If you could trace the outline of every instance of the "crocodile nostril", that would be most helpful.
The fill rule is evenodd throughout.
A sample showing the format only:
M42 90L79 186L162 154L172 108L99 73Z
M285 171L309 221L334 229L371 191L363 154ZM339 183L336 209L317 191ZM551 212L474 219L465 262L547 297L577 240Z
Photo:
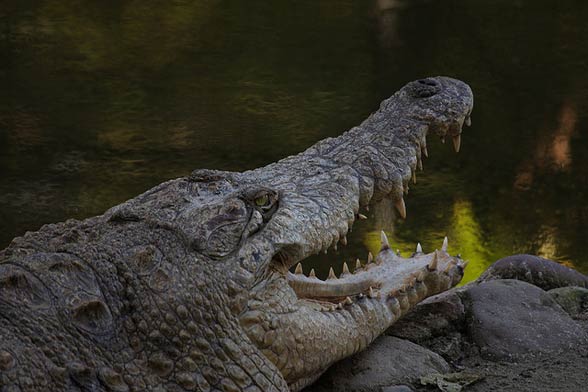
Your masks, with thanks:
M409 84L410 88L411 95L417 98L425 98L430 97L438 93L441 89L441 85L437 80L430 78L422 79L416 81Z
M438 84L435 80L431 79L421 79L417 81L417 83L422 84L428 86L437 86Z

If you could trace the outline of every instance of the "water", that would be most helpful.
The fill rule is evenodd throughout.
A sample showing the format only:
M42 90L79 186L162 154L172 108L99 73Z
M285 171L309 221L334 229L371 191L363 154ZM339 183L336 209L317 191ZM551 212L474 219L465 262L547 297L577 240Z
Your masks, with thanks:
M323 277L332 262L339 271L341 263L377 250L379 229L387 229L394 247L407 256L419 240L427 252L439 247L445 234L450 237L450 250L471 261L466 279L472 279L494 260L509 254L525 252L549 257L588 273L588 255L583 248L588 237L588 208L585 202L588 191L588 6L581 1L402 1L398 0L248 1L105 1L97 2L8 0L0 9L0 248L14 237L45 223L95 215L167 179L182 176L197 168L243 170L257 167L302 150L321 138L337 135L362 121L381 101L409 81L428 75L449 75L470 83L476 98L472 127L465 130L460 154L454 154L449 146L431 141L430 156L406 200L408 220L396 220L388 204L371 209L369 220L356 224L348 246L310 263L320 264Z

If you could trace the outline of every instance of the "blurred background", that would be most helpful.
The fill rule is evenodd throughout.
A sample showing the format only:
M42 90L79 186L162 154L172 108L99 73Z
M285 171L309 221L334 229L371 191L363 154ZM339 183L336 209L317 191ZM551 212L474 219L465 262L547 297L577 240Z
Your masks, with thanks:
M388 204L370 209L370 219L356 224L348 246L304 264L318 264L323 277L328 270L327 258L340 272L341 264L379 249L379 229L388 231L393 247L408 257L419 240L426 252L440 247L444 236L449 235L449 251L471 261L465 280L474 279L488 264L505 255L526 252L548 257L588 273L588 203L588 6L584 1L332 0L264 1L260 0L138 1L49 1L3 0L0 15L0 249L14 237L47 223L95 215L167 179L189 174L195 168L211 168L240 171L258 167L304 149L320 139L339 134L362 121L386 98L407 82L424 76L449 75L470 83L476 98L472 127L464 130L460 154L430 138L429 157L406 199L408 220L397 220Z

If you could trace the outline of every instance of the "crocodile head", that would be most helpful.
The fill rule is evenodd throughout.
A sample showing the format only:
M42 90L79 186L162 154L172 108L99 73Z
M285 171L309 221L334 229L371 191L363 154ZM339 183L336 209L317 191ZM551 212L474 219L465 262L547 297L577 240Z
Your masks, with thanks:
M322 140L304 152L258 169L239 173L199 169L187 177L168 181L108 211L104 216L56 227L50 227L15 241L2 257L26 279L36 282L29 271L44 277L43 287L57 297L71 298L78 285L63 282L83 276L78 270L97 274L95 280L83 280L83 290L95 297L90 301L67 302L77 330L75 344L88 350L71 349L77 356L74 373L79 361L103 364L107 374L99 379L103 383L115 382L139 387L179 385L187 389L206 390L296 391L312 382L334 362L364 348L412 306L425 297L450 288L461 280L465 263L447 253L446 243L439 250L425 255L419 246L411 258L402 258L391 251L383 233L381 251L366 263L360 262L350 269L346 264L339 279L331 273L326 282L303 274L301 265L293 275L289 269L306 258L345 241L354 220L361 218L360 209L377 200L391 199L402 217L406 216L403 195L427 151L426 136L453 137L455 150L459 150L462 125L468 124L473 105L473 95L467 84L444 76L411 82L383 103L366 121L338 137ZM29 255L30 244L48 243L48 251L72 254L83 260L54 280L45 264L32 266L50 256ZM10 314L18 315L25 299L8 295ZM43 333L60 335L57 321ZM3 286L0 278L0 293L16 292ZM110 273L113 281L122 281L120 287L107 282ZM18 333L8 333L8 339L18 339ZM2 332L11 329L0 324Z
M473 97L468 85L454 79L439 77L411 82L390 98L382 102L380 109L361 124L337 138L323 140L302 153L258 169L241 173L197 170L190 177L159 186L148 198L158 205L142 204L144 212L153 220L172 227L195 257L196 275L215 275L214 284L223 288L217 307L227 307L256 348L277 367L291 389L299 389L316 378L332 363L363 348L412 306L425 297L450 288L460 281L465 263L447 253L446 243L440 250L427 254L418 249L412 257L404 259L390 250L383 234L381 253L366 263L359 262L351 268L345 264L343 274L338 280L332 273L326 281L301 274L301 265L293 275L288 269L311 255L323 252L345 239L361 209L374 200L391 199L402 216L406 215L403 196L422 158L427 155L426 136L453 137L455 150L459 150L462 126L468 124L473 105ZM165 206L173 206L174 216L167 214Z

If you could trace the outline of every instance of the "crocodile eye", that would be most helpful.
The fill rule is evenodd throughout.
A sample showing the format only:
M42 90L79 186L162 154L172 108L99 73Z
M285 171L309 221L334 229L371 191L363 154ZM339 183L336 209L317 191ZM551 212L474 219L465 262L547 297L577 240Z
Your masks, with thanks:
M255 205L261 207L267 207L270 203L270 199L268 195L269 194L263 194L263 195L256 197L254 201Z

